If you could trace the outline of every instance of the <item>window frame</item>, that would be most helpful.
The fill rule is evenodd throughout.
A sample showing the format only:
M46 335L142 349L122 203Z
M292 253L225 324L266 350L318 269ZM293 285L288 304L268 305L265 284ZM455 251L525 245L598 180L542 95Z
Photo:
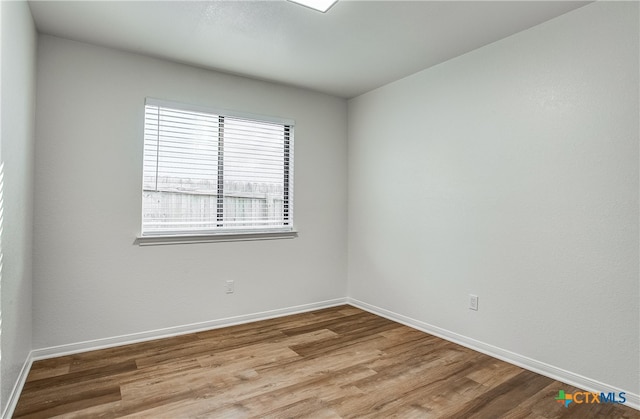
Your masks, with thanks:
M284 156L285 162L283 166L283 215L288 225L273 228L258 226L232 230L228 229L196 231L198 230L144 232L143 228L145 207L143 195L145 191L144 176L144 169L141 171L143 175L140 206L141 210L140 231L133 243L140 245L178 244L183 243L200 243L226 241L266 240L293 238L298 236L294 223L294 159L294 133L295 121L291 119L211 107L189 104L146 97L143 109L143 155L142 162L144 166L144 153L147 106L153 106L164 107L182 111L203 113L218 116L220 124L227 118L231 118L282 125L284 129ZM224 133L221 125L219 129L218 152L218 164L214 169L218 169L215 219L209 219L220 228L222 219L224 198L219 192L224 189L224 156L222 146Z

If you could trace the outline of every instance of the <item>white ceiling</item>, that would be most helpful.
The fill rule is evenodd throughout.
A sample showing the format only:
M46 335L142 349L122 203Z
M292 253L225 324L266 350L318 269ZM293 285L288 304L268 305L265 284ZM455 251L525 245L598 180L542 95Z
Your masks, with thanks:
M227 1L29 1L37 29L43 33L149 55L225 72L307 88L346 98L350 98L531 27L586 4L578 1L373 1L340 0L326 15L284 0Z

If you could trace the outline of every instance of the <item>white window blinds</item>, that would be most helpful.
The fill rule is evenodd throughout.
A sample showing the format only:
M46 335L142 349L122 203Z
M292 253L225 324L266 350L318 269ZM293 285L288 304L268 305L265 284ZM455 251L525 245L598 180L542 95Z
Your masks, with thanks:
M255 232L293 231L293 123L266 117L244 116L234 113L203 110L195 107L147 99L145 107L142 236L174 234L178 235Z

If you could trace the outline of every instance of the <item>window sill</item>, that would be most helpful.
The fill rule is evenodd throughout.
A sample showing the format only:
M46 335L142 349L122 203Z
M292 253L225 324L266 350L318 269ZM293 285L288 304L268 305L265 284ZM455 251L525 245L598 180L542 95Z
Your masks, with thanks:
M294 238L298 236L298 231L288 231L284 232L278 231L273 232L261 232L239 233L215 234L191 235L164 235L142 236L137 236L134 243L140 246L164 245L183 244L209 243L220 242L245 241L265 240L288 239Z

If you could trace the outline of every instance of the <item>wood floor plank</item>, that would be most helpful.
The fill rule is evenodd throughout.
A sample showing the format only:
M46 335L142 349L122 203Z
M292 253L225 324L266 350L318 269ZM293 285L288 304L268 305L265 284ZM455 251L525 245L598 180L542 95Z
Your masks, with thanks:
M463 405L455 412L455 416L461 418L481 418L484 412L490 411L497 416L502 416L514 408L513 399L520 399L525 400L534 396L547 387L552 380L548 378L529 371L523 370L521 373L497 386L487 392Z
M60 393L59 397L45 398L35 398L28 404L22 404L15 412L15 417L36 418L52 417L64 413L85 408L91 406L99 406L108 403L121 400L119 385L106 388L92 389L88 389L71 393Z
M28 393L37 391L39 389L51 389L56 387L60 387L72 385L81 385L82 382L88 382L97 380L102 378L116 376L123 373L135 371L138 368L133 360L106 365L82 371L71 371L68 373L35 380L28 380L25 384L24 390Z
M256 322L40 361L33 364L14 414L15 418L225 418L515 418L557 419L576 418L640 418L640 411L614 404L574 404L566 408L553 398L560 389L574 393L575 388L460 346L350 306L339 306L320 310Z
M280 332L272 331L271 332L259 333L253 336L248 335L235 337L227 337L217 338L213 336L206 339L201 339L178 346L172 345L165 345L157 348L156 352L144 357L137 358L137 363L141 368L150 365L156 365L163 362L171 362L178 358L204 356L219 351L245 347L252 344L270 340L283 336Z
M322 401L312 396L311 398L300 400L286 406L266 412L261 417L274 419L285 418L296 418L311 417L321 419L331 419L340 418L340 416L332 409L326 406Z
M344 404L340 412L349 417L361 417L372 416L385 417L393 414L400 405L417 404L424 402L426 394L439 391L443 387L449 386L451 382L459 373L463 373L472 367L474 363L467 361L461 361L454 366L450 365L446 366L442 365L437 366L427 365L415 367L403 374L393 376L386 380L373 376L374 380L366 379L353 384L363 390L368 397L353 398ZM384 391L392 387L393 391ZM434 379L431 377L439 377Z
M375 373L376 372L358 365L329 373L315 375L303 381L299 380L289 385L237 401L235 405L241 405L252 416L261 416L265 414L280 411L303 400L317 399L329 402L341 398L346 394L359 395L362 391L348 384L349 382ZM313 412L307 412L307 417L313 416Z
M27 382L39 380L58 376L63 375L69 373L71 366L71 362L56 362L49 365L43 364L34 365L31 370L27 378Z

